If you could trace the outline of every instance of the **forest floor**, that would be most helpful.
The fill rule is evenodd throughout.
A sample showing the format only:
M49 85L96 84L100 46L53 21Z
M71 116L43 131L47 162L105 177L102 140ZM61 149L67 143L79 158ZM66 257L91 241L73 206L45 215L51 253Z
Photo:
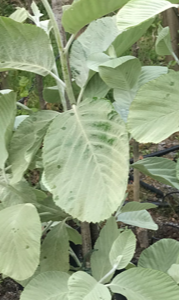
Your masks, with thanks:
M147 232L148 244L150 245L159 240L163 238L171 238L179 241L179 193L169 195L163 199L163 197L142 187L140 189L140 201L149 201L153 202L164 203L164 204L155 209L149 210L153 219L158 225L158 230L156 231L148 230ZM19 300L22 289L20 285L9 278L4 279L0 278L0 300ZM174 135L159 144L150 144L140 145L140 151L141 159L143 155L170 148L179 144L179 133L175 133ZM152 186L163 192L164 196L172 192L177 192L178 190L167 185L158 182L154 180L147 176L141 174L140 179L147 184ZM133 201L133 186L132 182L129 182L128 187L128 201ZM177 159L179 151L175 151L163 156L172 160ZM38 180L38 173L36 170L29 178L33 186ZM138 245L135 257L137 260L142 250Z

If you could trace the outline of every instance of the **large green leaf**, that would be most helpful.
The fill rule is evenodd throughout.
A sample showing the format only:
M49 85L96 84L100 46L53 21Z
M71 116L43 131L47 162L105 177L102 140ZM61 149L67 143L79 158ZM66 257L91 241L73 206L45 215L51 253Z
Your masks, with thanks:
M8 148L9 144L12 134L15 117L16 109L16 94L13 92L9 90L1 90L0 93L0 169L3 169L6 161L8 157Z
M163 272L167 272L171 265L176 263L179 255L179 242L172 239L162 239L143 251L139 259L138 264L139 267L148 268L158 270Z
M138 211L145 210L153 208L157 208L157 206L151 203L140 203L135 201L131 201L133 202L130 202L126 204L121 209L121 213L128 212Z
M124 197L125 193L128 174L128 137L126 131L125 125L116 112L114 111L110 102L106 100L93 100L89 99L84 101L78 106L74 105L72 109L56 117L51 124L45 137L43 157L44 163L46 185L52 193L57 204L68 213L74 217L82 221L95 222L109 218L121 203Z
M67 272L69 269L69 252L68 254L69 246L68 235L65 223L64 220L57 225L51 229L51 230L47 235L42 245L41 254L40 268L40 272L53 271L60 271Z
M133 268L129 270L122 273L115 277L110 285L111 290L115 293L119 293L127 297L128 300L166 300L170 299L174 300L178 300L179 292L179 288L175 282L171 279L169 275L155 270L139 268Z
M10 146L9 157L13 178L12 176L11 183L13 184L21 180L24 173L29 166L33 158L39 149L41 145L44 136L50 123L55 117L59 115L56 111L40 111L31 115L22 122L18 127L13 136L11 140Z
M147 175L158 181L168 185L170 185L178 189L179 189L179 181L176 176L176 164L175 162L165 158L155 157L151 158L148 158L141 160L138 161L132 165L135 168L146 175Z
M0 234L1 238L0 255L0 272L17 280L23 280L33 275L37 267L39 262L40 250L41 226L40 220L35 207L31 204L19 204L7 208L0 211Z
M117 265L117 269L122 269L126 267L128 265L132 258L135 252L136 243L136 239L135 236L131 230L126 230L120 234L119 235L117 239L113 242L109 255L110 261L112 266L113 266Z
M157 224L155 224L150 214L145 210L143 210L139 211L127 212L122 213L117 216L117 220L126 224L139 227L153 230L157 230L158 228Z
M90 24L87 28L78 38L73 44L71 49L70 58L70 63L72 74L75 79L77 84L82 88L86 83L90 74L89 73L89 69L87 65L87 61L89 56L95 53L99 53L107 50L108 48L117 36L119 32L116 26L115 17L106 17L95 21Z
M141 86L150 81L157 78L163 74L167 74L168 70L168 68L167 67L155 66L145 66L141 68L141 71L138 80L134 86L133 88L128 91L119 89L114 89L113 94L115 101L113 104L116 110L121 116L126 123L128 116L129 112L129 108L131 104L134 99L137 92Z
M109 291L108 288L101 284L96 281L93 277L86 273L81 271L79 271L70 276L70 277L68 281L69 294L68 299L71 300L97 300L101 299L106 300L111 300L111 296Z
M121 56L126 50L130 49L130 48L134 43L140 39L142 35L143 35L153 22L154 20L154 18L152 18L134 27L132 27L127 30L122 31L116 38L112 44L114 47L117 57Z
M119 30L123 31L131 27L132 27L136 26L145 21L155 16L163 11L168 9L172 7L178 7L178 6L167 1L163 0L148 0L147 2L142 0L131 0L118 12L117 17L117 23Z
M32 25L26 24L22 24L18 22L11 20L10 18L0 17L0 38L1 42L0 53L0 70L2 71L5 69L18 69L27 71L39 74L45 76L52 70L54 63L54 59L53 55L47 34L42 29Z
M115 241L119 234L116 221L114 217L111 217L107 222L103 228L101 229L100 234L96 242L94 247L94 251L91 256L91 264L92 274L95 279L99 281L102 278L112 269L112 266L110 262L109 255L112 246L114 241ZM106 280L104 283L109 281L111 278L113 274L111 274Z
M30 282L25 288L21 295L20 300L53 300L68 300L68 288L67 283L69 276L68 274L63 272L57 271L50 271L38 275L30 281Z
M133 137L138 141L144 143L151 142L156 143L160 142L165 139L173 133L178 131L179 123L179 117L178 96L179 88L178 84L179 80L179 76L178 72L173 71L156 79L151 81L143 86L141 88L137 94L131 105L128 120L128 128Z
M101 98L105 97L109 90L110 89L100 77L99 74L96 73L90 80L87 85L84 92L83 97L83 99L88 98L98 97Z
M132 56L125 56L120 58L112 59L104 63L99 66L99 73L101 77L108 86L112 88L117 88L123 90L130 91L137 81L138 78L140 73L141 69L140 61L136 58Z
M158 36L156 42L155 49L158 55L172 55L173 50L172 48L170 32L170 28L168 26L164 28L160 25L158 31Z
M120 8L128 2L130 0L98 0L96 3L96 0L79 0L75 2L68 8L68 9L64 11L62 19L62 23L65 29L65 31L72 33L76 33L82 28L86 25L93 21L114 11Z

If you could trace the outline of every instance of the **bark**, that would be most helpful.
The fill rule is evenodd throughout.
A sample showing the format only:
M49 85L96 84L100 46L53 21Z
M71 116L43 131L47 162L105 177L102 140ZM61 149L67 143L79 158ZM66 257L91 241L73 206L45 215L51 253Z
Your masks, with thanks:
M43 78L42 76L37 74L36 77L37 86L39 98L40 108L42 110L46 109L45 108L45 104L46 106L45 100L43 98Z
M89 268L90 268L90 255L92 248L91 237L90 226L88 222L82 222L81 225L82 244L82 248L83 260L85 257L86 261L86 267Z
M64 4L64 0L53 0L51 1L53 12L55 16L56 21L58 25L58 27L62 37L62 42L63 48L66 44L66 35L62 25L61 19L62 21L62 16L63 12L62 7Z
M91 223L90 225L91 237L92 245L93 247L96 241L99 236L99 227L98 223Z
M140 248L144 249L148 247L149 246L148 237L148 232L146 229L142 228L136 228L136 235ZM140 174L138 170L136 169L134 169L134 201L140 202ZM133 148L134 162L138 161L139 159L139 144L137 141L133 140ZM132 47L133 56L138 57L138 46L136 42Z
M179 41L179 36L178 32L179 28L179 21L178 12L175 8L171 8L164 12L163 13L163 25L164 27L169 26L170 28L171 39L173 51L179 59L179 45L178 47ZM174 60L173 56L166 56L166 61L169 62L172 60ZM176 64L173 68L176 70L179 70L179 65Z
M139 202L140 186L140 181L139 170L135 169L134 170L134 201L135 201ZM133 148L134 162L137 162L139 159L139 143L134 140L133 143Z

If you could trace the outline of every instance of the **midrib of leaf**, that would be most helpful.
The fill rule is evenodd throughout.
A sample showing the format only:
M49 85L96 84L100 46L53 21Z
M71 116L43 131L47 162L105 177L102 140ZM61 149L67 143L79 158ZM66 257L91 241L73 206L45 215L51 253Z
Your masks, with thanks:
M35 67L36 71L37 69L44 70L45 70L45 72L49 73L49 70L45 68L40 65L32 64L33 63L19 62L20 61L15 62L14 60L10 61L5 60L5 63L12 64L12 63L14 64L31 67ZM3 68L3 65L2 68L0 66L0 69L2 69L8 68L9 70L9 67L5 67ZM0 65L1 66L1 62Z
M91 144L90 140L89 140L84 128L81 121L77 110L77 106L75 105L72 106L72 107L74 111L76 119L77 122L87 143L92 154L92 156L94 160L98 170L100 178L102 179L102 184L103 182L104 189L106 189L106 186L103 179L104 177L102 172L101 171L96 155Z

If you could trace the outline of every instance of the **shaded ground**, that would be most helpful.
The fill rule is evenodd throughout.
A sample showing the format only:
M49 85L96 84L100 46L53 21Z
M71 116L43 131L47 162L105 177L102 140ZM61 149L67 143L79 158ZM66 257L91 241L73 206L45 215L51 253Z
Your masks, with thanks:
M0 300L19 300L21 291L20 285L13 281L12 279L8 278L4 279L3 281L1 277L0 278Z

